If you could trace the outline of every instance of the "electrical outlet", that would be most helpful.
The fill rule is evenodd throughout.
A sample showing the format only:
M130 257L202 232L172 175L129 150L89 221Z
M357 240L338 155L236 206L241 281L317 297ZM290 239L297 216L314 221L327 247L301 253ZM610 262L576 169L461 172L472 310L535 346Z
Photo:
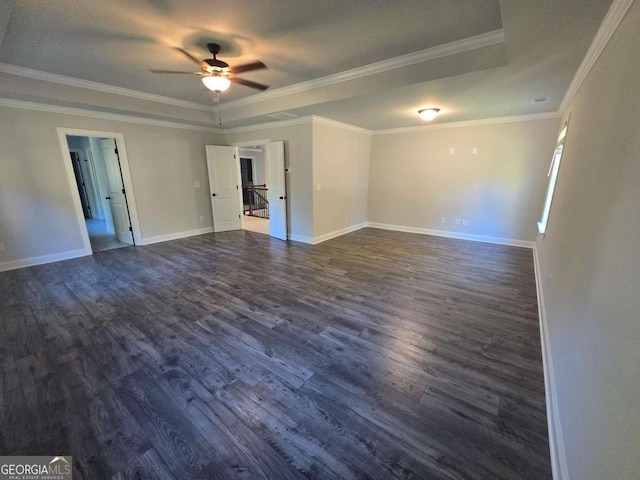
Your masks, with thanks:
M478 148L477 147L473 147L472 152L472 154L477 154L478 150Z
M348 221L348 215L344 215L344 222L347 223Z
M196 181L194 181L194 188L200 188L200 182Z
M319 192L322 188L322 185L319 183L317 183L317 186L316 188Z
M461 225L461 219L457 218L456 219L456 225L459 226Z
M449 155L452 156L454 155L454 151L455 151L453 147L449 149Z
M440 222L442 224L446 224L446 217L441 217Z
M463 219L462 221L462 225L465 226L469 225L468 224L468 223L467 219Z
M200 215L199 220L201 223L204 222L204 216L202 215Z

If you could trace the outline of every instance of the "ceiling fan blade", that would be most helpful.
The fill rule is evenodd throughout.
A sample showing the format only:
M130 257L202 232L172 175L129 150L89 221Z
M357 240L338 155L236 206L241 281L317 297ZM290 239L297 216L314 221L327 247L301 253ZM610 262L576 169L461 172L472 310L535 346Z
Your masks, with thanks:
M198 75L202 75L202 72L196 72L182 71L164 70L160 70L152 69L150 70L152 73L173 74L185 74Z
M238 66L230 67L229 71L235 74L256 70L261 69L268 68L264 63L260 61L255 62Z
M172 47L176 50L180 52L196 64L200 66L201 64L201 60L197 58L187 51L179 47Z
M247 80L237 77L228 77L230 81L231 81L238 84L244 85L248 87L260 90L265 90L269 88L269 86L268 86Z

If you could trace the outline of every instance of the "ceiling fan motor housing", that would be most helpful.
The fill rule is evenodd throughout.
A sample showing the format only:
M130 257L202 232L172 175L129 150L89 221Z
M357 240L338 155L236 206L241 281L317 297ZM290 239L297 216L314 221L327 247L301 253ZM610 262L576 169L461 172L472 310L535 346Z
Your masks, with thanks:
M213 58L215 59L206 59L202 61L210 67L221 69L229 68L229 64L223 61Z

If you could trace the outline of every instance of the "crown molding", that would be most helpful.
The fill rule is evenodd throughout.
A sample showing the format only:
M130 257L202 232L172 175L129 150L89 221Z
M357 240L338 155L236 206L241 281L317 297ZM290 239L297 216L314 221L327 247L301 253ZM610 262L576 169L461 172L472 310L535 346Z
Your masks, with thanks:
M474 120L453 122L427 125L422 125L409 127L378 130L373 131L372 136L416 132L434 130L479 126L530 121L552 119L559 119L561 116L559 112L545 112L547 113L526 114L522 115L499 117L489 118Z
M31 110L49 113L54 113L88 117L92 118L155 126L198 131L203 132L225 134L224 130L214 127L210 127L194 125L184 123L161 120L129 115L95 111L91 110L32 102L4 98L0 98L0 107L4 107Z
M605 17L573 79L562 101L558 110L563 116L567 109L599 57L605 48L632 4L635 0L613 0L613 1Z
M39 111L49 113L55 113L140 124L221 134L233 134L264 130L274 128L281 128L303 124L310 124L315 123L339 128L373 136L466 127L518 122L561 118L560 112L553 112L493 118L437 124L379 130L369 130L364 128L314 115L305 116L289 120L277 121L226 129L221 129L213 126L209 127L129 115L105 112L18 100L0 98L0 107L4 107Z
M504 30L500 29L475 36L378 62L343 72L296 84L243 98L220 105L220 110L226 110L238 107L257 103L271 99L302 92L382 72L484 47L504 42ZM206 105L139 91L42 71L0 62L0 73L7 74L107 93L197 110L210 111L213 106Z
M33 79L97 91L110 94L125 96L142 100L205 111L212 111L213 105L209 106L201 104L148 93L105 84L36 70L0 62L0 73L8 74Z
M383 72L424 62L431 60L505 42L504 30L500 29L460 40L378 62L342 72L276 89L224 103L219 107L222 111L257 103L288 95L299 93Z

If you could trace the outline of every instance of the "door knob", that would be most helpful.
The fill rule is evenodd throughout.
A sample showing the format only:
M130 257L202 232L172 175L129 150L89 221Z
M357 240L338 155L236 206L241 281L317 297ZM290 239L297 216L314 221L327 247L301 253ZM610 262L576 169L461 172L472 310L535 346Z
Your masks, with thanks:
M284 199L282 200L286 199L286 196L280 196L279 199Z
M212 193L212 196L216 196L216 193Z
M105 197L105 199L110 200L111 198L112 197L109 196Z

